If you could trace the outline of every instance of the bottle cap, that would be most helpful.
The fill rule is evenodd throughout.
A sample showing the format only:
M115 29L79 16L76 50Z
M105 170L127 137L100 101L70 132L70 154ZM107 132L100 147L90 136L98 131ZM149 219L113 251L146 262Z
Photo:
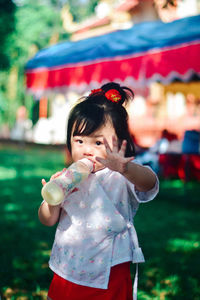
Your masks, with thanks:
M93 172L94 170L94 162L86 158L81 159L79 161L83 163L89 168L90 172Z

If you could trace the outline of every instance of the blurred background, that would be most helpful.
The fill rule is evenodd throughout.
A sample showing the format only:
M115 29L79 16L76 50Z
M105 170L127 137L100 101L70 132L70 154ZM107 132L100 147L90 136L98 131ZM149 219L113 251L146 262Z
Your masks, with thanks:
M1 235L0 252L2 259L0 270L0 294L2 299L46 299L48 287L52 275L48 268L48 260L54 236L55 228L46 228L40 224L37 218L37 210L41 201L41 178L49 180L50 176L71 162L70 157L65 146L66 136L67 117L71 107L83 95L109 81L116 81L133 89L136 98L128 105L130 131L136 146L136 159L140 162L151 166L159 176L161 188L156 200L141 207L136 220L136 226L147 262L141 266L139 285L139 299L200 299L200 276L198 268L200 243L199 242L200 145L200 0L36 0L0 0L0 150L0 185Z

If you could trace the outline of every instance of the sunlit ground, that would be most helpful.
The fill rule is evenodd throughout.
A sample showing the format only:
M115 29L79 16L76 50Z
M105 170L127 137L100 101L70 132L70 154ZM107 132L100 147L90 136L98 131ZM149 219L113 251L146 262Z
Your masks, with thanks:
M64 154L62 150L52 150L44 148L36 148L17 146L0 146L0 210L1 214L0 249L1 264L0 271L0 287L2 299L45 299L52 274L48 267L48 261L54 237L55 228L45 227L38 222L37 210L41 200L41 178L49 179L50 175L64 167ZM139 300L145 299L149 300L156 299L196 300L200 298L200 274L199 270L200 260L200 242L199 219L200 183L190 182L185 185L179 180L161 181L161 187L160 194L154 201L141 205L135 220L136 227L146 260L146 264L141 264L139 268ZM134 277L134 267L132 273Z

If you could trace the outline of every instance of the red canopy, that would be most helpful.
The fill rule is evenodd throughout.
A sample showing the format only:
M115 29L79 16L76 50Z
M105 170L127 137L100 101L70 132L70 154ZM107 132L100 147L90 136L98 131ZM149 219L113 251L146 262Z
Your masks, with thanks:
M110 81L122 82L136 89L142 89L154 81L159 81L167 84L177 79L183 81L188 81L192 78L200 78L200 16L186 18L177 20L170 23L162 23L161 21L140 23L127 30L122 30L99 36L75 42L68 41L39 51L26 65L26 82L28 91L38 97L50 92L64 92L68 90L74 90L82 93L88 89L97 88L103 83Z

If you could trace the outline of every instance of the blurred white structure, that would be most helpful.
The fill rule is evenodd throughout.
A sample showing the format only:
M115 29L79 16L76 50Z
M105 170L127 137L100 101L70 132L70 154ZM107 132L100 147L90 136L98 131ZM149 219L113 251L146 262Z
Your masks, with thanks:
M66 95L62 94L57 94L51 101L51 111L50 113L51 117L47 118L40 118L33 128L33 142L43 144L65 144L67 135L67 122L69 113L73 103L80 97L76 94L72 93Z
M178 2L177 13L178 17L182 18L185 17L196 15L198 14L198 5L197 0L182 0L184 1L180 1Z
M16 114L16 121L14 126L11 130L10 133L10 137L12 140L21 141L28 140L26 141L31 141L32 139L32 122L31 120L27 118L27 111L25 106L20 106L17 111Z

